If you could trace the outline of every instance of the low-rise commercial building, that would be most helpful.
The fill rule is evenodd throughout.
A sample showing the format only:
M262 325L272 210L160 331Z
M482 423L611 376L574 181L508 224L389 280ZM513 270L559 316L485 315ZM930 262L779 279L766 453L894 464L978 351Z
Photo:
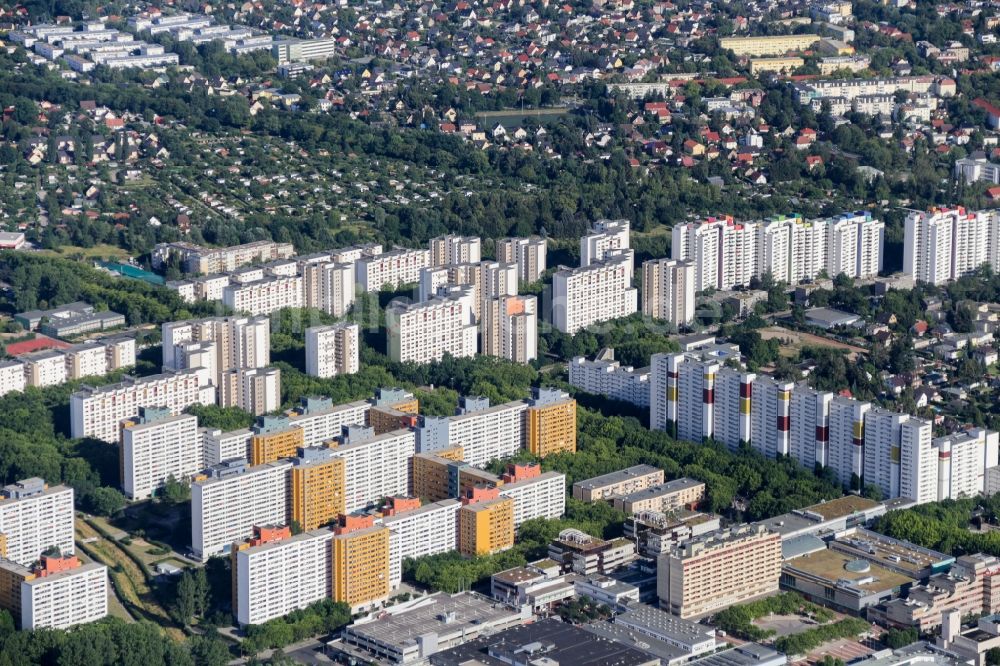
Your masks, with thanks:
M839 611L860 614L869 608L904 594L915 581L908 577L867 561L853 558L837 551L826 549L804 555L784 562L781 572L781 587L797 592L814 602L830 606Z
M636 557L636 549L634 543L625 539L618 539L607 541L590 535L571 527L560 532L559 537L550 544L548 550L548 557L559 565L562 572L588 576L608 574L634 561Z
M656 558L669 552L675 545L717 530L721 528L720 517L714 514L706 514L677 508L667 513L652 511L643 511L637 512L627 518L624 524L624 536L636 543L640 554L645 557Z
M516 610L470 591L451 595L440 593L422 597L390 607L361 619L344 629L340 640L329 643L327 652L390 664L426 664L432 655L466 643L482 636L493 636L499 631L531 621L534 617L528 609Z

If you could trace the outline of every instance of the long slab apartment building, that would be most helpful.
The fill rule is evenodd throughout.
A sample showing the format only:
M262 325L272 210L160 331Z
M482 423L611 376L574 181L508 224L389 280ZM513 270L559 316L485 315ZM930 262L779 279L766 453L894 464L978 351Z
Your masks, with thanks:
M998 465L998 434L984 429L972 429L934 438L930 421L874 407L871 403L842 396L728 366L727 361L741 359L736 345L712 345L692 352L653 355L651 370L651 428L673 432L680 439L696 442L711 438L734 449L745 443L769 456L789 455L806 468L829 467L843 486L861 483L878 485L886 497L907 497L921 503L983 493L987 470Z
M935 208L928 211L914 211L908 214L905 223L903 272L918 282L939 285L973 273L984 265L990 265L995 271L1000 269L1000 218L994 210L970 211L962 207L948 208Z
M770 273L775 281L793 284L814 279L824 271L831 277L843 274L858 279L875 277L883 267L884 223L871 217L870 213L862 211L824 219L808 220L798 215L776 216L763 221L738 222L730 216L710 218L703 221L674 225L672 232L671 256L674 261L690 261L694 267L694 291L701 292L709 289L726 290L749 286L751 279Z

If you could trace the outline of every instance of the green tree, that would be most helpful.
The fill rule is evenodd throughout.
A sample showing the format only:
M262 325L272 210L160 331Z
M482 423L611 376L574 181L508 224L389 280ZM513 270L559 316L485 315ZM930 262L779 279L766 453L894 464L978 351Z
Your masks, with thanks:
M194 666L225 666L232 658L228 645L221 639L215 636L194 636L188 640L188 645Z
M85 505L89 511L97 515L104 516L113 516L123 509L126 503L126 499L122 493L116 489L107 487L97 487L85 497Z
M905 647L919 640L919 633L916 628L911 627L903 629L890 629L881 636L881 641L888 647L895 650Z
M198 598L197 585L194 578L189 571L185 571L181 575L177 582L174 601L172 607L173 614L175 618L180 624L187 625L191 623L197 611L198 605Z
M172 505L184 504L190 500L190 485L177 480L172 473L166 480L159 494L161 499L166 503Z

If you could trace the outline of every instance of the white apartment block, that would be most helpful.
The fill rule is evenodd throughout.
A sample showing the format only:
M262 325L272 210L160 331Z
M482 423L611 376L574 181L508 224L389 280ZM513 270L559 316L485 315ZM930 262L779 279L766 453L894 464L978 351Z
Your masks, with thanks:
M75 380L90 376L104 376L109 370L107 349L105 345L98 343L77 344L63 350L67 380Z
M831 392L817 391L803 384L795 386L791 398L791 420L789 455L806 469L813 469L816 464L826 465L828 461L829 420L830 406L833 396Z
M741 356L737 345L712 345L695 351L673 354L656 354L651 357L650 380L650 429L669 431L675 430L677 438L700 443L706 438L713 437L715 417L715 390L716 376L726 360L731 359L740 362Z
M198 418L187 414L171 416L167 409L141 408L138 415L122 423L120 445L122 464L122 487L128 499L137 500L150 498L171 477L182 482L205 467L205 457L202 437L198 430Z
M359 369L359 325L345 322L332 325L306 328L305 334L306 374L318 377L333 377L339 375L356 373Z
M388 342L388 354L390 359L397 362L427 363L440 360L446 354L456 357L470 357L476 355L478 348L478 332L473 319L473 294L471 288L466 287L444 296L437 296L425 302L411 303L393 302L385 311Z
M695 291L700 292L708 289L725 290L748 283L750 278L757 274L756 224L737 224L733 218L728 216L721 218L709 218L703 222L675 225L672 230L671 258L675 260L691 260L695 267Z
M44 387L58 385L67 382L66 361L65 354L58 350L44 350L23 355L19 358L24 364L26 384L33 387Z
M904 253L904 273L913 277L914 281L938 285L974 272L984 264L989 264L996 270L1000 265L1000 220L993 211L972 212L959 207L950 209L934 209L929 212L911 212L905 220Z
M751 388L751 446L770 458L775 458L779 455L787 456L790 452L791 397L794 387L793 382L781 381L765 375L756 377Z
M303 291L302 278L298 276L270 276L256 281L239 284L231 284L223 289L222 303L235 312L245 313L252 316L267 315L284 308L301 308L303 304Z
M907 497L918 503L932 502L938 500L938 482L939 460L938 450L934 443L931 426L927 423L927 427L919 428L902 429L900 437L900 475L899 492L900 496Z
M833 470L842 486L846 487L850 486L855 476L859 482L863 474L865 417L872 404L851 398L837 396L830 402L829 417L829 435L827 460L823 464Z
M518 295L519 282L517 264L492 261L483 261L478 264L478 279L475 283L477 290L476 297L477 303L484 300Z
M700 291L707 289L727 290L748 285L751 279L770 272L776 281L792 283L815 279L823 270L832 277L843 273L853 278L872 278L881 270L884 238L884 223L872 218L869 213L862 211L819 220L805 220L799 216L777 216L761 222L736 223L731 217L710 218L700 223L691 223L675 226L672 233L672 259L689 260L695 264L695 290Z
M547 244L545 239L538 237L528 238L506 238L497 242L497 260L502 263L513 263L517 265L518 276L521 281L532 284L541 278L546 269L547 255Z
M597 395L604 395L612 399L630 403L642 407L648 407L650 402L650 372L648 368L636 369L630 366L623 366L614 359L614 349L606 348L600 351L593 361L581 356L574 357L568 365L569 383L583 391Z
M455 235L447 235L430 239L430 266L442 266L473 263L479 263L481 259L481 238L472 236L466 237Z
M793 84L793 91L797 101L805 105L810 105L816 112L821 111L823 100L831 100L836 107L846 105L849 109L856 98L875 95L892 95L898 91L910 93L927 93L935 89L937 82L933 76L908 76L900 77L869 79L852 78L838 79L819 79Z
M211 385L206 370L193 369L139 378L128 378L123 382L97 388L85 387L71 395L70 401L71 423L71 434L73 438L92 437L108 442L118 442L118 423L138 413L141 407L167 407L173 415L179 414L187 407L194 404L215 404L215 389Z
M483 301L494 298L517 295L518 289L517 265L488 261L483 261L478 263L438 266L421 269L419 279L418 300L422 302L442 293L453 291L450 287L471 287L473 293L472 308L474 322L482 317L481 308Z
M376 292L386 287L393 289L405 284L417 283L419 279L420 269L430 266L430 251L426 249L398 249L378 255L361 257L356 263L356 283L362 292Z
M908 415L890 411L882 408L874 408L865 413L864 438L864 481L866 485L875 485L881 489L884 498L900 497L900 481L901 441L904 430L919 429L926 428L929 442L931 424ZM908 432L907 437L920 437L919 433Z
M4 395L13 391L24 391L26 385L25 364L19 360L9 360L7 361L0 361L0 395Z
M449 266L433 266L420 269L418 281L418 301L422 302L428 300L438 294L440 290L454 284L452 281L453 272Z
M253 434L251 430L247 428L226 432L217 429L199 428L202 444L203 468L212 467L224 461L238 459L250 459L250 447Z
M210 248L182 242L157 244L152 253L152 260L154 267L161 267L174 253L179 256L187 272L205 274L229 272L247 264L288 258L294 256L294 247L289 243L278 243L270 241L256 241L250 243L222 248Z
M820 220L807 220L798 215L790 216L774 216L758 228L758 262L764 272L769 269L775 281L796 284L805 280L812 280L827 268L828 240L825 225Z
M300 404L288 412L290 425L303 430L304 447L312 447L319 446L332 439L341 435L343 426L364 424L368 422L368 414L372 404L367 401L359 401L336 405L328 398L305 397L300 399Z
M303 293L303 304L307 307L317 308L337 318L346 315L355 302L355 267L353 263L324 262L306 264L302 266Z
M330 253L332 261L339 263L346 263L353 264L364 257L379 255L383 253L383 245L376 243L368 243L366 244L359 244L333 250Z
M283 460L253 467L247 466L245 459L222 463L209 469L191 484L192 534L192 550L196 558L203 561L212 556L227 553L232 544L252 537L254 526L285 525L288 521L288 494L290 462Z
M756 375L727 367L721 367L716 375L714 393L714 415L713 438L733 450L738 449L743 444L748 444L751 439L752 421L751 416L751 394Z
M503 485L500 489L500 496L511 498L514 502L514 525L516 530L526 521L536 518L558 519L565 512L566 490L566 475L556 472L547 472L539 476Z
M481 341L481 353L485 355L496 356L518 363L527 363L537 358L537 298L533 296L519 296L515 295L489 299L483 303L480 320Z
M33 477L5 486L0 494L0 531L6 542L6 558L22 566L31 566L49 547L57 547L64 556L75 553L74 530L74 490L62 485L50 487L41 479Z
M909 438L901 437L901 472L900 495L921 503L974 496L982 493L985 487L985 470L997 464L998 433L982 429L974 429L932 439L929 427Z
M402 562L408 558L414 558L457 550L458 546L458 513L462 503L456 499L448 499L428 504L416 509L381 518L379 522L390 530L390 563L389 580L391 589L400 586L402 574Z
M669 322L677 326L684 326L694 320L696 300L695 281L695 267L692 262L669 259L654 259L642 263L642 311L645 316Z
M978 182L984 182L995 185L1000 184L1000 165L989 161L983 153L974 153L972 157L964 158L955 161L953 176L957 179L967 184Z
M637 311L637 290L632 287L633 259L633 250L609 251L603 261L596 261L585 267L559 270L553 277L553 293L552 322L557 329L571 335L595 323L629 316Z
M270 362L270 319L265 316L248 317L219 317L196 320L163 323L162 328L163 368L168 369L179 369L199 367L198 363L212 371L213 383L218 385L222 374L233 369L266 367ZM214 343L211 345L199 345L190 343Z
M328 529L318 529L279 540L241 548L235 555L236 615L239 625L261 624L331 596L331 579L332 571L331 556L333 532Z
M984 491L985 469L997 465L998 433L978 428L934 439L934 446L938 451L938 500L977 496Z
M449 445L463 447L463 460L473 466L482 467L493 460L509 458L523 448L526 438L525 415L528 405L526 401L518 401L492 406L484 399L476 402L474 407L466 400L467 407L460 407L459 413L449 418Z
M362 437L360 441L349 441L333 448L334 455L345 460L345 506L347 514L363 509L385 497L406 495L409 488L409 459L416 453L415 434L412 430L398 430L366 438Z
M237 407L254 415L266 414L281 408L281 382L280 369L275 367L263 368L237 369L228 371L222 375L219 390L219 405L223 407Z
M585 267L595 262L604 260L611 252L630 248L630 223L627 219L610 220L604 219L596 221L591 232L581 238L580 245L580 266Z
M136 343L134 338L126 336L115 336L98 340L104 346L106 357L106 367L109 372L123 368L136 365Z
M108 575L106 565L91 562L66 570L46 575L36 575L29 580L23 580L20 587L21 609L21 630L48 629L67 629L76 625L97 621L108 614Z

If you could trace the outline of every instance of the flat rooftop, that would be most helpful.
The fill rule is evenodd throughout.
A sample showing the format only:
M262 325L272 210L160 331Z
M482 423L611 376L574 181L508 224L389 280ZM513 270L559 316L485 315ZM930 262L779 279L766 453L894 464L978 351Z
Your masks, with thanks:
M620 499L627 502L632 502L668 496L681 491L690 489L705 485L704 482L685 477L642 489L623 496Z
M867 592L877 592L895 588L914 582L914 579L890 570L873 563L864 562L865 566L853 571L848 568L848 564L857 563L857 559L846 554L826 549L796 558L783 564L783 570L802 572L836 585L839 581L849 581L857 587Z
M386 609L373 619L358 622L348 627L345 631L377 642L403 646L414 643L419 636L431 633L446 634L463 632L471 625L482 625L516 617L519 613L479 595L468 593L460 593L453 595L439 593L419 600L416 604L396 609ZM454 618L446 623L445 616L454 612Z
M663 471L658 468L650 465L638 465L614 472L576 482L573 486L583 489L589 489L600 488L625 482L631 479Z
M711 627L687 620L646 604L635 604L615 618L616 623L632 627L642 628L659 636L664 636L683 644L699 643L714 638L715 630Z
M595 622L582 626L584 630L598 636L615 642L623 646L637 650L660 659L662 665L677 661L682 661L689 653L663 640L648 636L639 634L629 627L608 622Z
M874 509L880 506L878 502L856 495L848 495L807 507L802 511L818 514L825 520L831 520Z
M527 581L535 580L544 577L544 575L534 570L524 567L515 567L515 568L499 572L493 575L492 579L508 584L515 585Z
M914 664L918 663L927 666L963 666L967 663L952 653L946 651L928 642L921 641L894 651L888 650L880 651L861 661L855 662L856 666L896 666Z
M886 567L906 572L910 577L919 579L954 562L954 557L922 547L909 542L894 539L873 531L858 528L852 533L838 538L830 543L830 548L871 561L881 564Z
M755 643L747 643L738 647L720 652L688 662L689 666L773 666L787 663L787 656L772 649Z
M556 619L547 619L535 623L512 628L494 635L476 639L465 644L431 656L430 662L435 666L458 666L470 664L481 664L485 666L504 666L510 663L489 653L515 655L521 663L556 664L579 666L650 666L660 663L658 658L608 638Z

